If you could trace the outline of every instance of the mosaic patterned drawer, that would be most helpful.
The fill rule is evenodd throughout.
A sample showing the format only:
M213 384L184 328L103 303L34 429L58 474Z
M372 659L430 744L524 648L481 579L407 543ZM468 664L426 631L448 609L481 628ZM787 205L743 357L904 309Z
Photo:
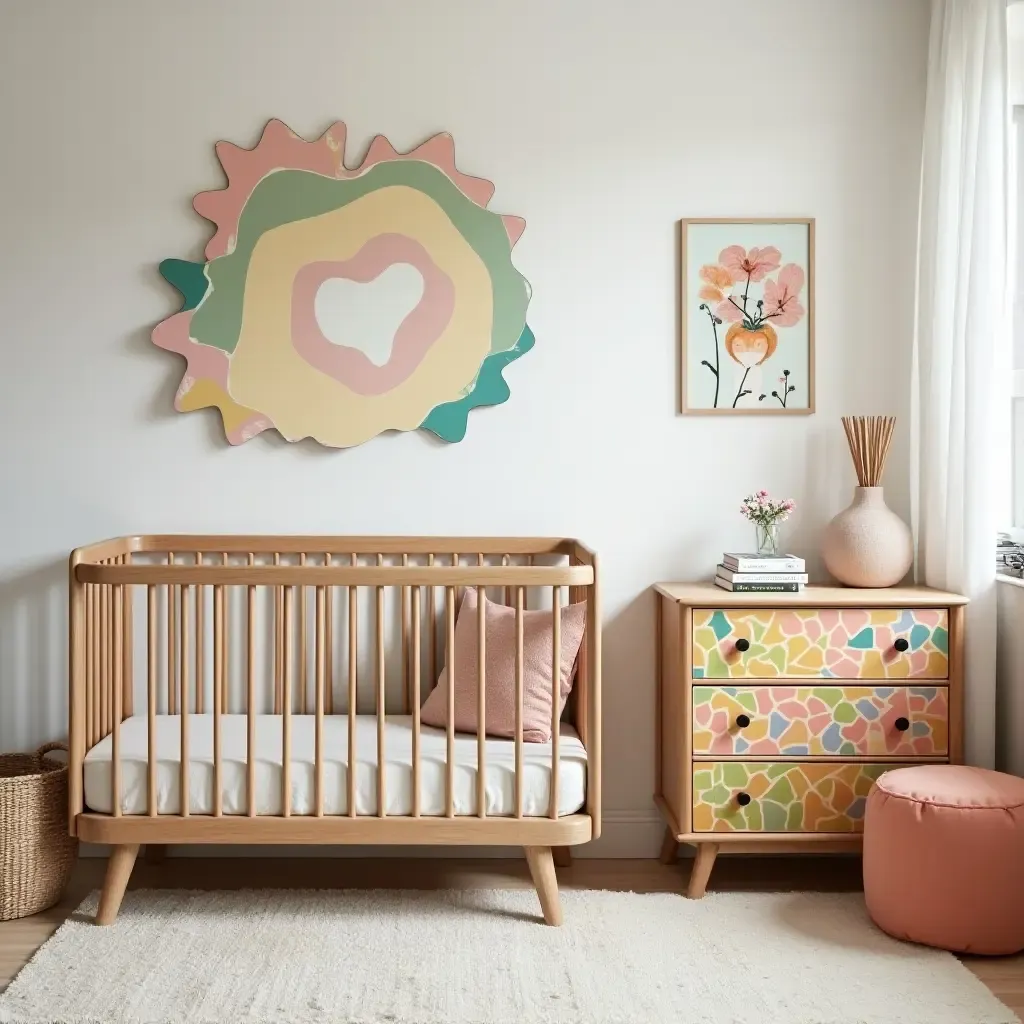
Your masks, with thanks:
M946 756L948 749L948 689L944 686L885 686L881 687L833 686L798 687L779 685L764 685L745 687L693 686L693 751L694 755L793 756Z
M945 680L948 675L948 610L922 607L918 609L693 609L693 678L754 678L923 679Z
M802 763L732 762L697 762L693 764L693 832L852 833L861 831L866 799L875 780L884 772L901 765L808 762Z

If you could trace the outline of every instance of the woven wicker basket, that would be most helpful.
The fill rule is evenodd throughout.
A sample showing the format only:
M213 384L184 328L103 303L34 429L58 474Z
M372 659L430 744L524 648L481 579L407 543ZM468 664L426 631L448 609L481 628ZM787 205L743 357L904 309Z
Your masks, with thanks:
M0 754L0 921L24 917L46 909L60 900L77 854L77 840L69 836L67 821L68 797L68 771L66 765L44 756L52 750L68 750L63 742L42 745L34 754Z

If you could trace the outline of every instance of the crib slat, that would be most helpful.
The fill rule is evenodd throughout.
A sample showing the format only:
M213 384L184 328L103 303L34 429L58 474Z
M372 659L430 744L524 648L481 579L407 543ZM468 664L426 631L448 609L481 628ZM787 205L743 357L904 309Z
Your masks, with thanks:
M517 818L523 818L523 711L524 689L524 654L523 650L524 638L524 588L517 585L515 598L516 614L515 630L516 640L515 664L515 805Z
M107 682L109 677L108 666L108 637L107 602L109 587L101 586L97 593L99 617L98 672L98 691L97 695L98 725L97 739L103 739L107 734Z
M187 606L190 586L184 585L179 587L180 593L180 644L181 648L180 667L180 697L179 701L180 719L180 764L179 769L180 813L182 817L188 817L190 812L189 769L189 724L188 675L187 669L188 655Z
M279 716L282 712L283 658L283 636L282 632L283 614L283 587L274 587L274 625L275 629L274 664L274 714ZM280 552L274 552L273 559L273 564L278 567L281 563L281 557Z
M333 635L333 587L327 587L325 597L325 675L326 679L325 712L328 716L334 714ZM324 563L326 567L330 566L332 561L330 553L324 553Z
M511 606L511 589L507 584L504 589L504 593L503 602L505 606ZM510 556L507 554L503 554L501 563L504 568L510 565Z
M123 587L119 585L113 588L113 643L112 647L113 667L112 708L112 757L111 798L112 812L115 817L121 817L121 767L120 734L122 699L123 613Z
M214 590L214 639L213 738L213 756L214 760L213 783L213 814L216 818L222 815L222 769L221 730L224 699L224 626L225 594L223 585L215 585Z
M435 600L435 589L432 585L427 588L428 606L427 611L429 632L428 636L429 644L429 653L431 674L430 681L430 688L436 686L439 674L437 651L437 626ZM433 553L428 553L427 565L432 567L435 563L435 557Z
M291 814L291 716L292 694L291 664L292 660L292 613L294 594L293 588L289 586L284 588L283 601L283 681L282 706L282 815L288 818Z
M446 769L446 816L450 818L455 817L454 802L454 785L455 727L454 716L455 702L454 698L455 664L455 609L456 591L454 587L446 586L446 644L447 692Z
M94 586L93 606L95 633L93 654L94 660L94 678L93 701L94 743L98 742L103 736L103 692L105 675L103 658L104 654L103 587Z
M180 707L182 715L187 715L193 705L190 700L189 643L189 619L187 606L191 595L191 586L184 586L180 588L179 635L180 646L179 659L179 668L181 679L181 688Z
M132 610L134 590L130 584L124 589L124 599L122 613L123 622L122 627L123 642L122 659L123 683L122 714L124 718L132 717L134 710L133 633L133 623ZM123 555L124 564L130 564L130 555Z
M408 648L409 639L408 634L408 586L402 586L400 591L401 605L401 653L402 675L403 713L408 713L410 704L410 697L409 690L410 686ZM402 566L409 566L409 553L402 553Z
M420 622L420 587L413 587L411 594L412 643L412 662L411 671L413 731L412 742L412 751L413 817L419 817L421 805L420 788L421 758L420 754L421 734L420 707L420 675L421 647Z
M356 720L358 708L357 678L358 664L358 586L348 586L349 619L348 646L349 659L348 664L348 739L347 810L350 817L356 817L356 775L358 762L356 736ZM350 557L353 565L357 564L357 556L354 552Z
M325 588L317 586L315 600L315 787L315 813L318 818L324 815L323 771L324 684L325 679Z
M383 587L376 587L376 650L375 654L376 660L377 688L376 701L377 735L377 797L378 817L386 817L386 766L385 743L386 712L385 669L385 633L384 626L385 596Z
M99 732L102 737L110 733L111 652L111 587L102 587L99 592L99 618L100 622L99 637Z
M590 749L589 713L590 709L588 696L591 676L589 666L589 643L585 640L580 647L575 668L578 684L575 691L576 702L575 715L578 734L585 748ZM588 601L588 588L581 586L569 588L569 606ZM584 564L576 554L570 558L570 565L577 566ZM657 761L660 765L660 753Z
M156 589L154 585L147 585L147 624L148 628L147 669L147 812L149 816L157 816L157 769L156 720L157 684L157 614Z
M486 637L485 588L477 587L477 628L478 664L477 695L477 813L480 818L486 818L486 658Z
M89 734L87 746L91 747L99 740L99 687L100 683L98 590L95 585L86 585L88 633L87 638L87 660L89 684L87 688L87 716Z
M556 586L552 588L552 689L551 734L552 754L549 817L555 820L558 816L558 793L560 758L560 735L561 629L561 588Z
M195 709L197 714L203 714L205 702L205 674L204 651L205 627L205 587L197 584L196 591L196 598L195 619L196 641L195 661L196 681ZM197 566L201 566L203 562L203 556L201 552L196 552L195 561Z
M358 588L349 586L348 593L348 708L347 727L348 731L347 798L347 812L350 817L356 817L356 782L357 760L356 737L357 695L357 672Z
M299 593L299 607L298 611L299 623L299 659L298 684L300 696L299 709L302 715L307 715L307 691L308 687L307 656L306 644L307 640L307 608L306 587L301 585L298 589ZM300 555L300 566L305 566L307 562L307 554L303 551Z
M93 665L93 657L95 642L95 626L93 610L93 585L88 584L84 586L85 598L85 673L86 683L85 690L86 752L95 744L94 718L94 689L96 677Z
M177 698L177 671L176 667L177 651L177 609L176 586L168 584L166 588L167 624L167 659L168 663L167 678L167 713L171 715L176 714ZM172 567L175 563L175 553L169 552L167 558L167 564Z
M229 666L229 651L230 647L228 633L225 629L223 635L221 659L222 669L221 673L222 685L221 709L223 713L230 713ZM232 590L229 588L224 590L223 597L224 606L222 617L222 622L228 622L230 614L230 597ZM222 565L227 566L229 562L229 554L225 551L222 555Z
M247 815L254 818L256 814L256 777L255 768L256 744L255 669L256 647L255 631L256 627L255 614L256 587L251 585L247 587L247 674L246 727ZM254 554L249 554L249 565L254 564Z

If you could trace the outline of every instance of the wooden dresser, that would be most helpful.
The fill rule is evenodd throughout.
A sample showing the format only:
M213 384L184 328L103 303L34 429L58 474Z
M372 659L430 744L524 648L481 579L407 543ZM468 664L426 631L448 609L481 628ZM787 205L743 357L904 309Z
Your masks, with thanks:
M657 646L656 801L668 826L661 859L671 862L681 842L697 845L688 896L702 897L718 852L817 852L858 850L866 796L878 775L896 766L923 762L960 763L963 756L963 596L917 587L864 590L835 587L807 587L802 593L735 594L708 584L657 584Z

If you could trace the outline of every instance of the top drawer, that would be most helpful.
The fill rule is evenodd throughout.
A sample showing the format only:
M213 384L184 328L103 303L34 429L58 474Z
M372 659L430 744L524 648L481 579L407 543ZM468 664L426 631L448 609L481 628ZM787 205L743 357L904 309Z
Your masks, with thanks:
M888 609L693 609L693 678L750 678L803 677L857 679L946 679L948 675L948 610L919 608L910 610Z

